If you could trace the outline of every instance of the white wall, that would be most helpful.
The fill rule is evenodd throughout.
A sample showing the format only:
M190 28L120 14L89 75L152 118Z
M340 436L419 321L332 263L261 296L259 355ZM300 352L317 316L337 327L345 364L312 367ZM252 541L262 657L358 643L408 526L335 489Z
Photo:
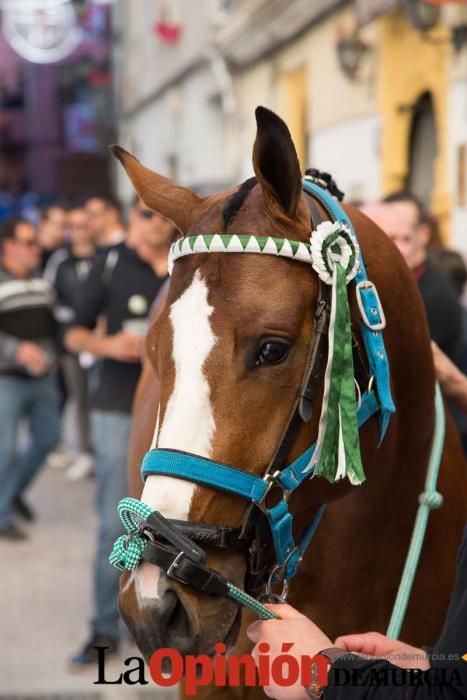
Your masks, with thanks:
M224 116L215 79L208 64L187 77L178 85L166 91L131 118L122 122L120 133L120 143L131 151L147 166L186 185L204 192L217 190L227 182L224 131ZM128 199L128 188L119 176L118 183L119 193L124 199Z
M312 134L309 146L308 162L310 166L331 173L337 184L345 192L346 201L355 200L373 201L379 198L380 194L381 171L380 164L380 135L381 125L379 116L369 116L355 119L328 127L319 129Z

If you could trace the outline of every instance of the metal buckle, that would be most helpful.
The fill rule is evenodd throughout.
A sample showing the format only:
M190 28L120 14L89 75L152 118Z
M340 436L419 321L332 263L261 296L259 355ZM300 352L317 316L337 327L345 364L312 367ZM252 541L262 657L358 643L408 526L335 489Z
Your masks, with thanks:
M267 515L269 509L265 505L265 500L267 495L274 486L278 486L282 492L281 500L287 502L290 494L290 490L285 488L278 480L277 477L281 474L281 470L277 470L272 474L266 474L263 478L263 480L269 482L267 486L266 490L262 497L260 501L252 501L256 505Z
M359 411L361 407L362 401L362 393L359 385L355 377L354 376L354 381L357 392L358 397L357 402L357 411Z
M373 331L378 331L383 330L386 326L386 319L378 293L374 283L368 280L363 280L356 285L356 295L357 301L363 321L368 328ZM379 312L380 322L376 323L372 323L369 319L363 304L361 293L361 289L372 289L376 298L377 308L374 306L375 312Z
M176 556L172 563L170 565L166 573L167 576L174 578L177 580L182 580L177 578L177 577L173 575L173 570L178 567L178 565L179 561L183 558L184 554L183 552L179 552Z
M321 317L327 306L328 305L326 300L322 299L318 302L315 312L314 316L316 321L318 321Z

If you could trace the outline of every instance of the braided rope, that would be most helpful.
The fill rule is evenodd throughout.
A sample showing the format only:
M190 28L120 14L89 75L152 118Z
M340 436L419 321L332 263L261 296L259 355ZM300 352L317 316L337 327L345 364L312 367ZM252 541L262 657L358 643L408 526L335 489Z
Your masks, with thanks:
M140 562L142 553L146 545L146 540L139 534L141 529L142 524L152 512L152 508L138 500L131 498L125 498L118 504L118 512L121 520L128 534L121 536L116 540L109 558L110 564L123 571L126 570L132 571L136 569Z
M112 552L109 557L109 563L122 571L127 570L132 571L137 568L141 560L142 553L146 545L146 541L140 534L142 524L154 510L147 505L133 498L125 498L118 504L118 512L121 520L128 534L119 537L114 544ZM239 604L250 609L261 619L277 619L278 616L267 608L261 603L245 592L228 582L228 595Z
M257 600L232 584L228 581L229 596L242 606L247 607L251 610L261 619L278 619L278 615L274 613Z
M387 632L387 636L392 639L398 639L406 612L425 537L430 511L441 506L444 498L436 489L440 464L443 450L445 433L445 417L443 400L439 384L436 382L435 393L435 429L424 491L419 497L419 504L414 527L402 577Z

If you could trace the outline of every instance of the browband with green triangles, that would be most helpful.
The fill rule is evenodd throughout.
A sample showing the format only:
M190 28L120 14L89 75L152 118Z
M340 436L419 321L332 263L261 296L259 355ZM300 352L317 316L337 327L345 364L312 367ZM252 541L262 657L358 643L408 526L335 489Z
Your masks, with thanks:
M171 271L174 262L179 258L196 253L254 253L280 256L312 264L312 253L310 244L287 239L264 236L229 234L201 234L180 239L171 245L169 256L169 271Z

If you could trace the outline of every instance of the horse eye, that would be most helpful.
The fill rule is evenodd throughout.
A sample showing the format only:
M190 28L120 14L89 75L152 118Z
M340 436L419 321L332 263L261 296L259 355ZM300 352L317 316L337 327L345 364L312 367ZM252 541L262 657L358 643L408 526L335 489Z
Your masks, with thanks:
M285 360L288 354L290 348L287 343L276 341L265 341L261 347L259 353L256 363L256 366L267 364L276 364Z

